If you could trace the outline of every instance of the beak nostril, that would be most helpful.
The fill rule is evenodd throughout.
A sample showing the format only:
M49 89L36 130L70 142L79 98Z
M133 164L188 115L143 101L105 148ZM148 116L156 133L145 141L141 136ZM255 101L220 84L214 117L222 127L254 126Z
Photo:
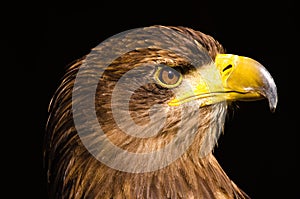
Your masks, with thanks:
M233 67L232 66L231 64L228 65L221 71L224 72L229 69Z

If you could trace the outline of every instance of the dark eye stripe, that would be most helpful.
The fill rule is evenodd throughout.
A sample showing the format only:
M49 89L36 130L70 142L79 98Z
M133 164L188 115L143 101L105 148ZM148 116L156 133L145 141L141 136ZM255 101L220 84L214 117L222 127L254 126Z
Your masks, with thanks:
M177 71L183 75L187 74L196 70L196 68L194 66L190 65L181 65L173 67L172 68Z

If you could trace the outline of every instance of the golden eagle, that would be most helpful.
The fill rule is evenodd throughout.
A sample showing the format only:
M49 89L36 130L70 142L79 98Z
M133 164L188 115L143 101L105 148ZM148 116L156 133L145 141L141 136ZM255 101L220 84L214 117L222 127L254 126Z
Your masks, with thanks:
M78 199L83 198L117 199L150 198L249 198L225 173L213 155L212 150L219 136L223 132L225 117L228 108L234 101L268 99L271 111L275 110L277 102L277 90L273 79L267 70L258 62L250 58L226 53L221 44L212 37L201 32L185 27L163 26L156 25L123 32L104 41L87 55L70 65L51 101L49 108L49 116L46 130L44 156L47 172L50 198Z

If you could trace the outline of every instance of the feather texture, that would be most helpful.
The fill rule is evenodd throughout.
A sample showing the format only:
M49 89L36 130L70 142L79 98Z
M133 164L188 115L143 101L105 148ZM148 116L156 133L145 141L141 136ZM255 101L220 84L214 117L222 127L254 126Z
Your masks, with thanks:
M125 172L111 168L97 160L87 149L80 138L74 124L72 108L72 92L74 88L75 80L79 70L83 70L86 62L86 56L78 60L69 67L59 87L53 97L49 109L49 117L45 139L45 160L48 174L49 194L51 198L77 199L82 198L163 198L248 198L248 196L235 185L224 172L211 152L223 128L227 108L226 104L216 104L201 108L198 116L193 112L189 112L189 117L181 118L180 114L184 109L172 108L168 109L164 126L159 133L154 136L146 138L138 138L130 136L124 133L114 119L112 108L112 100L113 90L119 80L125 73L134 68L139 69L144 63L155 66L162 64L173 66L179 66L187 70L189 63L184 57L178 56L168 50L153 47L133 50L121 56L108 66L101 77L96 90L95 105L98 122L111 142L123 149L135 153L145 153L160 149L166 146L175 136L180 124L181 119L185 125L183 129L187 136L194 136L193 142L181 156L169 165L151 172L137 173ZM164 105L168 100L174 96L174 92L163 88L154 83L149 83L134 91L129 104L130 115L136 124L143 125L149 123L149 109L156 104ZM206 49L213 61L217 53L224 53L223 47L212 37L185 27L171 27L155 26L163 30L170 29L185 35L191 41L195 40ZM130 91L130 87L139 81L133 78L129 85L124 86L120 96ZM140 74L150 78L155 67L146 70L141 67ZM97 53L101 53L101 49L94 48L94 53L91 60L95 63L100 62L97 58ZM100 136L90 141L91 145L97 145L105 136ZM123 97L113 99L116 105L123 103ZM98 125L85 120L82 127ZM206 156L199 158L200 148L207 152ZM147 167L148 163L136 161L136 165ZM124 118L123 125L128 129L128 118ZM93 71L86 70L85 75L89 76ZM149 128L146 133L151 133ZM183 147L178 144L178 148Z

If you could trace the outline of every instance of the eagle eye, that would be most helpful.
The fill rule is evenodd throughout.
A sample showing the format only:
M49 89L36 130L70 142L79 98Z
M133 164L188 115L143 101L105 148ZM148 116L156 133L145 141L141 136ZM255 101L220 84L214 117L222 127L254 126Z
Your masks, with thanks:
M174 69L170 67L159 67L155 74L155 78L158 83L163 87L168 88L172 88L176 87L180 84L182 80L182 76L181 73L180 73Z

